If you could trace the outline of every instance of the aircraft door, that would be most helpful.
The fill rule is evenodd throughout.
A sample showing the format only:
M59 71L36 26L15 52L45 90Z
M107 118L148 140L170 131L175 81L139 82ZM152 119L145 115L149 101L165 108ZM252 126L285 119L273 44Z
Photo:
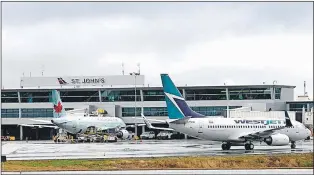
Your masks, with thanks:
M299 126L296 125L295 127L297 135L298 133L299 135L299 130L300 130Z
M198 123L199 127L198 132L199 134L203 133L203 123L201 122Z

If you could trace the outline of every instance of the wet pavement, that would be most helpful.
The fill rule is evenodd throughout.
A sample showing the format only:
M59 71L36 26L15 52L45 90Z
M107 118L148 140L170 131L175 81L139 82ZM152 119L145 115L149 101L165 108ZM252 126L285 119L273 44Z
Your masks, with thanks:
M302 142L297 142L297 149L291 149L290 145L284 146L269 146L264 143L254 143L255 147L254 150L246 151L243 146L232 146L230 150L226 151L221 150L221 143L202 140L192 140L154 140L132 141L121 141L114 143L78 143L74 144L64 143L57 144L52 141L31 141L27 142L23 141L12 141L2 142L2 155L6 155L8 160L29 160L52 159L86 159L109 158L140 157L153 157L176 156L189 156L212 155L229 155L252 154L265 154L288 153L302 153L313 152L313 140Z

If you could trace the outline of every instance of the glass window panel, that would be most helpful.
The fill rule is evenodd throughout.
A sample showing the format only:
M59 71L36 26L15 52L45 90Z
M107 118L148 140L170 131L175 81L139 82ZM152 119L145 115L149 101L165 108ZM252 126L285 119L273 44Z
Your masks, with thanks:
M102 101L106 102L115 101L135 101L135 92L131 90L118 91L116 90L105 90L107 91L102 91L101 95ZM141 101L140 92L138 89L136 95L136 100L139 101Z
M189 100L226 100L226 93L225 89L187 89L185 90L186 94L186 99Z
M271 99L271 93L270 88L229 88L229 96L230 100L240 100L257 99Z
M19 102L18 97L1 97L1 102L4 103L18 103Z
M18 97L18 93L16 92L3 92L2 90L1 94L1 98L6 97Z

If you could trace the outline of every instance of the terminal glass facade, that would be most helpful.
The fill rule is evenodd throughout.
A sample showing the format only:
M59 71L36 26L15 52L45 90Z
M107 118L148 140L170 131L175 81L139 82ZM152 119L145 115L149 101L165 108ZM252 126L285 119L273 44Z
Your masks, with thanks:
M281 88L275 88L275 99L280 99L281 97Z
M143 100L146 101L165 101L165 98L163 90L143 90ZM183 90L181 89L179 89L180 93L183 94Z
M4 103L18 103L19 101L18 96L18 92L2 92L1 95L1 102Z
M227 99L226 89L186 89L185 92L186 96L186 100L225 100Z
M99 91L96 90L92 91L63 91L61 90L60 92L61 98L63 102L99 102Z
M271 92L270 88L228 88L229 94L229 99L232 100L251 100L256 99L254 100L263 99L271 99Z
M122 101L135 101L135 90L104 90L106 91L101 91L101 97L103 102L107 102ZM137 101L141 101L141 99L140 90L137 90L136 93L136 99Z
M41 92L20 92L20 96L22 104L23 103L32 103L47 102L51 102L51 95L52 93L48 91L43 91Z
M225 113L227 109L227 106L194 106L196 107L191 107L191 109L201 114L208 116L224 116ZM147 116L168 116L167 107L144 107L144 115ZM135 108L129 107L124 107L126 108L122 108L122 116L125 117L134 117L134 114ZM229 106L229 109L241 108L243 106ZM137 108L137 116L140 116L141 110L141 108Z
M304 107L306 112L307 108L307 103L290 103L289 106L289 110L292 111L300 111L301 112L303 107Z
M25 109L21 109L21 117L24 118L52 118L53 116L53 109L51 108L29 108Z
M135 107L125 107L123 108L122 109L122 116L125 117L134 117L135 115ZM136 107L138 108L136 108L137 111L136 116L141 116L141 108Z
M19 109L1 109L1 118L19 118Z
M202 106L198 107L191 107L192 109L193 110L197 112L206 116L224 116L225 113L227 109L227 106ZM229 106L229 109L233 109L243 107L241 106Z
M145 107L144 110L144 115L147 116L168 116L167 108L165 107Z

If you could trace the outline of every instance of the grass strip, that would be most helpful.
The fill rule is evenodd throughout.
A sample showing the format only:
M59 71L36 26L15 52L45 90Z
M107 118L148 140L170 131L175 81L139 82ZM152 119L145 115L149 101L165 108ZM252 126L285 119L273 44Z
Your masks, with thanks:
M50 160L18 161L8 161L4 163L4 171L71 171L78 170L76 171L93 170L132 170L155 169L255 169L278 168L313 168L313 153L307 153L303 154L285 154L263 155L250 155L228 156L207 156L185 157L170 157L148 158L131 158L82 160Z

